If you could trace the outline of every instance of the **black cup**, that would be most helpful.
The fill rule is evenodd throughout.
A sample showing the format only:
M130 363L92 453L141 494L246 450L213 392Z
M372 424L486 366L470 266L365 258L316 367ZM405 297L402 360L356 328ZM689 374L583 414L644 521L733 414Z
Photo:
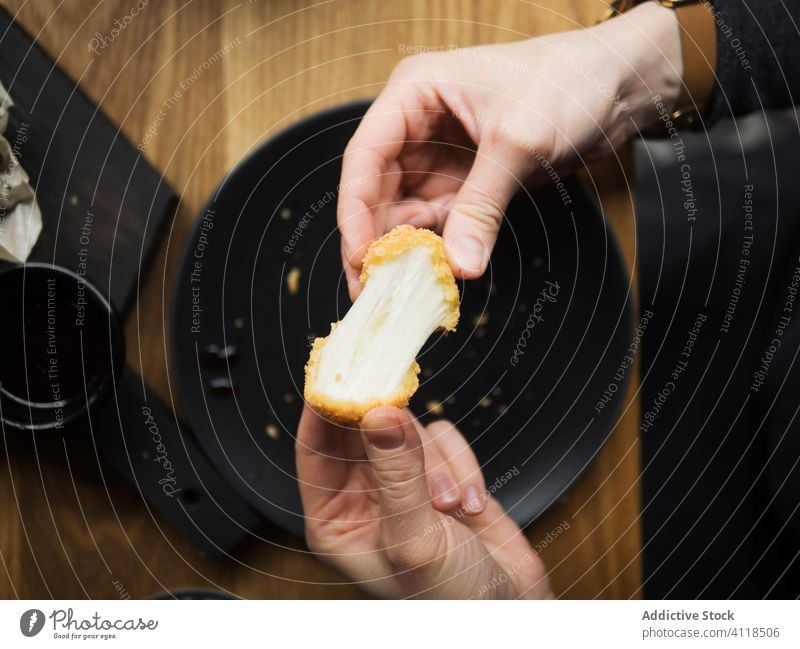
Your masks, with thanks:
M113 307L100 291L83 277L65 268L41 263L22 264L0 268L0 297L4 308L0 316L0 418L6 427L31 431L67 429L79 423L109 395L124 366L124 337L119 319Z

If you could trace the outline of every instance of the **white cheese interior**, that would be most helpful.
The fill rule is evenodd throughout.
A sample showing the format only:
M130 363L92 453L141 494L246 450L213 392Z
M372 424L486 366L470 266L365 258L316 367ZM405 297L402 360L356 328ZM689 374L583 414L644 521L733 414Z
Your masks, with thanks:
M436 279L431 258L431 251L426 247L416 247L392 260L373 267L368 282L342 321L335 327L321 353L315 389L333 399L365 402L374 398L387 398L397 392L417 354L432 333L445 322L448 311L442 287Z

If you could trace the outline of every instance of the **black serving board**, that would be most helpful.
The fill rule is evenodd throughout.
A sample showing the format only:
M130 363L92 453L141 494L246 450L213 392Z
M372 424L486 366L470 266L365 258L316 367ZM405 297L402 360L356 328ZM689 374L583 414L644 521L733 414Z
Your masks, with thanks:
M165 223L177 204L175 193L113 123L87 97L4 8L0 8L0 79L14 101L6 137L19 154L21 164L29 175L42 211L43 230L29 260L54 263L75 271L83 270L124 316L135 302L138 275L147 263Z
M52 263L86 275L123 317L136 302L138 286L144 278L161 233L177 206L177 195L108 118L56 64L6 10L0 7L0 79L14 101L6 135L31 179L42 213L43 231L28 260ZM227 554L258 522L258 517L213 469L178 418L127 368L119 379L114 396L78 428L90 429L104 461L118 470L156 508L200 549L211 555ZM152 459L154 430L158 430L158 438L170 451L170 462L180 488L180 497L167 497L159 481L165 474Z

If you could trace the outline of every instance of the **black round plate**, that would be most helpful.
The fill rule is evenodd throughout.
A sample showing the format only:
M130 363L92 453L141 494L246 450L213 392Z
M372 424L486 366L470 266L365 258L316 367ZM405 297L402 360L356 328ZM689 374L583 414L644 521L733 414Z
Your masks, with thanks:
M293 441L302 406L303 369L312 337L327 334L331 322L342 318L350 305L342 275L335 213L342 152L369 103L359 102L334 108L304 119L261 144L227 176L211 198L186 246L174 293L174 349L180 393L192 427L211 460L250 504L281 527L302 534L303 519L295 475ZM528 524L568 491L596 455L616 423L629 370L620 369L632 335L630 284L613 237L595 206L576 179L518 195L509 207L489 273L480 280L462 283L462 318L456 334L433 337L420 355L421 385L410 406L424 421L443 416L457 423L480 459L491 492L520 524ZM599 405L606 391L612 397Z

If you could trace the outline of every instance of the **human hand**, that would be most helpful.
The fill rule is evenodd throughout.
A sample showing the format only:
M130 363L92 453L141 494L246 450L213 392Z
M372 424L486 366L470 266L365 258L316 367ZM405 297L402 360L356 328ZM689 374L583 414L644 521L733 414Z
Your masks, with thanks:
M485 271L509 200L524 183L542 181L585 161L610 153L640 129L659 119L653 97L660 95L664 106L672 107L679 97L682 71L679 27L673 11L649 1L621 16L591 28L499 45L412 56L398 63L386 87L367 112L344 154L337 219L342 236L342 257L352 299L361 291L358 273L368 243L402 222L442 232L454 274L465 279L478 277Z
M480 468L467 442L449 422L439 420L424 428L404 410L383 406L368 412L362 423L361 434L331 424L306 406L299 424L296 448L297 471L306 521L306 537L309 547L319 558L374 595L387 598L552 598L545 568L517 526L487 493Z

